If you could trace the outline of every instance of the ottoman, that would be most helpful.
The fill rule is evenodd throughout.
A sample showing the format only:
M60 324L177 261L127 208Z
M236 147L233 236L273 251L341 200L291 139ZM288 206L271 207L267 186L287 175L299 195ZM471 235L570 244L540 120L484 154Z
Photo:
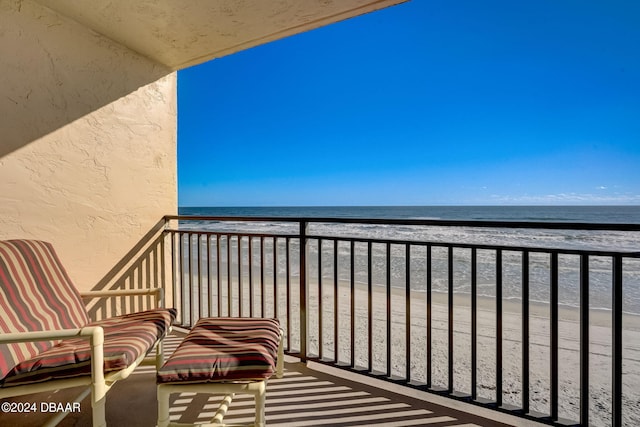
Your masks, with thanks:
M257 318L203 318L198 321L157 373L158 427L177 426L186 425L179 423L169 423L169 398L172 393L192 392L197 393L221 393L226 394L211 422L212 425L224 425L222 420L227 411L235 393L244 393L253 394L255 398L255 426L265 426L265 405L267 380L275 373L279 378L283 374L283 335L277 319Z

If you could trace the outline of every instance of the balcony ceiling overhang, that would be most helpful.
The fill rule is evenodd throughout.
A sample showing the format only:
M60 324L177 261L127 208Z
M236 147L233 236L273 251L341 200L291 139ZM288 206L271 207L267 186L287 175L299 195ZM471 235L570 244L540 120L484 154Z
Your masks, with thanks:
M400 3L407 0L172 0L35 0L43 5L173 70L181 69L252 47Z

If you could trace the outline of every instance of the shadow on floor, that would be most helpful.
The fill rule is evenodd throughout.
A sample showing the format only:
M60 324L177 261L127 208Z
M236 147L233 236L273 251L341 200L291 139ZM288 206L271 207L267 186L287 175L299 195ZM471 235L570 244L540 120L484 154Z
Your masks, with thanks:
M287 358L284 377L280 379L273 378L269 381L266 406L267 426L440 426L473 426L502 427L507 425L498 422L358 382L326 373L309 367L293 358ZM109 426L125 427L156 426L157 407L154 370L150 367L141 367L131 377L116 384L107 396L107 422ZM221 396L203 394L184 393L171 395L171 420L177 422L207 422L214 416ZM224 420L228 423L251 423L254 418L253 398L248 395L236 395ZM68 403L80 390L71 389L13 398L12 402L34 402L39 407L42 402ZM41 426L50 415L38 412L27 414L12 414L0 413L0 426ZM81 402L81 412L69 414L59 426L91 426L91 410L89 398ZM167 354L174 350L183 336L174 333L167 338L165 346Z

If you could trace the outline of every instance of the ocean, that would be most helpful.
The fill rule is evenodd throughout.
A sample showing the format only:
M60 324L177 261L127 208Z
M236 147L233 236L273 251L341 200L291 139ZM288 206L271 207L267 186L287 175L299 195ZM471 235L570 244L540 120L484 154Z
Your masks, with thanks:
M477 220L516 221L555 221L562 222L623 223L640 224L640 206L352 206L320 207L180 207L178 212L182 215L241 216L323 217L354 218L409 219Z
M560 222L626 224L640 224L640 206L399 206L341 207L180 207L180 215L208 216L340 218L379 219L404 219ZM556 248L570 250L590 250L640 252L640 232L621 231L541 230L456 227L426 227L389 225L312 223L309 234L349 237L423 241L435 243L465 243L538 248ZM595 309L610 310L612 290L612 262L610 257L592 257L590 261L590 306ZM256 223L191 221L181 224L181 228L200 228L224 232L297 233L297 223ZM579 307L579 256L562 254L559 258L559 286L560 304ZM530 299L548 304L550 292L549 254L531 252L530 258ZM623 267L624 312L640 315L640 259L625 259ZM517 300L521 297L521 251L505 251L503 262L503 298ZM495 251L478 250L478 292L480 296L494 297L496 293L495 282ZM454 249L454 288L457 293L470 293L470 260L469 249ZM432 250L433 270L433 292L446 292L448 287L448 254L446 249L434 246ZM406 271L404 260L404 247L392 246L391 286L404 287ZM355 282L367 283L367 267L366 244L356 244L355 265ZM426 286L427 263L411 261L410 283L414 290L424 290ZM310 277L318 277L318 266L313 261L321 250L325 260L331 258L332 248L324 245L320 249L316 243L310 246ZM386 246L373 244L373 264L385 267ZM347 264L351 249L345 244L338 247L341 264ZM412 259L426 259L426 248L417 246L412 249ZM375 281L382 283L384 274L374 269ZM332 275L330 266L323 266L323 277ZM349 271L343 271L339 280L349 280ZM281 258L278 273L284 272L286 267Z

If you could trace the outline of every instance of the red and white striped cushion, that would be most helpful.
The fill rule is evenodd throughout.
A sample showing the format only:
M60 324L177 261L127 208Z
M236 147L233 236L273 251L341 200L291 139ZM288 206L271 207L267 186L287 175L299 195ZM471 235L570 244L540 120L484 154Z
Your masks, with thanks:
M229 382L266 379L273 375L276 369L277 352L280 339L280 327L277 319L254 318L204 318L199 320L163 367L157 373L157 383L177 383Z
M27 332L81 328L87 325L100 325L105 329L104 362L105 372L119 370L128 366L139 357L149 351L157 340L165 335L176 316L176 309L158 309L111 318L103 321L91 323L81 298L57 256L51 244L34 240L0 241L0 333ZM90 374L90 349L88 340L78 339L7 344L0 344L0 387L44 381L51 379L66 378Z
M30 240L10 240L0 242L0 333L8 333L79 328L87 324L89 320L83 302L51 245L45 242ZM28 359L52 347L57 342L51 341L44 342L5 344L0 345L0 380L18 363Z
M165 336L176 315L176 309L157 309L133 314L120 316L90 324L102 326L104 330L104 373L120 370L129 366L137 359L148 352L157 340ZM0 383L5 387L87 375L91 374L91 356L89 340L77 338L62 341L57 345L32 358L17 364Z

